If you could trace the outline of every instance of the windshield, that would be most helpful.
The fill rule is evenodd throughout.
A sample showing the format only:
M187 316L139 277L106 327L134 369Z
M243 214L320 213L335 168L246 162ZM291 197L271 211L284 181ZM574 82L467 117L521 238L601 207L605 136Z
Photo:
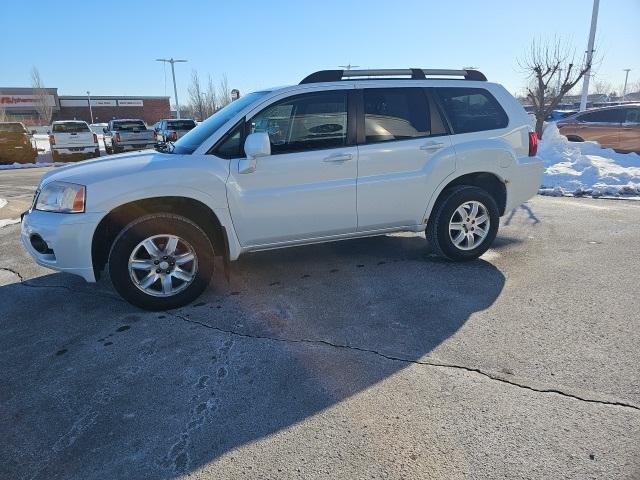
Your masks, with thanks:
M182 154L191 154L207 139L217 131L221 127L235 116L246 107L268 93L270 93L266 91L250 93L231 103L214 114L189 132L177 141L174 146L173 153Z
M178 120L176 121L171 121L167 122L167 127L168 129L179 130L189 130L194 129L196 125L194 121L192 120Z
M87 124L83 122L67 122L63 123L57 123L53 125L53 132L62 133L67 133L90 132L89 128Z
M118 131L125 131L142 130L146 130L146 125L141 121L124 121L120 122L113 122L113 130Z
M25 133L26 131L22 124L18 123L0 123L0 132L21 133Z

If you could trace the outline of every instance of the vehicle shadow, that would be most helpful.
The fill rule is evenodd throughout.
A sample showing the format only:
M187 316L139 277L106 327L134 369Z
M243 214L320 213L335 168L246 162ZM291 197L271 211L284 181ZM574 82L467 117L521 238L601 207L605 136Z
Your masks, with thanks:
M156 313L142 312L118 299L108 284L86 285L82 280L58 273L0 287L2 334L0 338L0 400L3 411L2 429L9 445L0 452L0 478L174 478L207 467L215 478L216 461L241 447L286 430L389 378L415 361L428 356L469 321L474 313L492 306L506 283L500 271L484 260L459 265L432 258L421 237L388 236L249 254L234 264L230 284L218 270L211 287L196 303L176 311Z

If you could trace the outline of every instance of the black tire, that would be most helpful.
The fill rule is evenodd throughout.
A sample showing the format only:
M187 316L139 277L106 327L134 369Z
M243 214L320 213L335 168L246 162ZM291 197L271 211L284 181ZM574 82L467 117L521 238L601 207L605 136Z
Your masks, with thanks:
M103 142L105 147L105 151L107 155L111 155L112 153L112 151L110 147L108 147L106 142L103 138Z
M159 213L144 216L127 225L116 238L111 248L108 261L111 280L117 292L126 300L134 305L147 310L156 311L177 308L185 305L196 299L207 287L211 279L214 268L214 249L208 237L203 230L190 220L182 216L165 213ZM175 235L185 240L192 246L197 260L197 269L194 280L183 290L173 295L161 297L146 293L134 283L129 272L129 259L136 247L144 240L155 235L164 235L166 234Z
M450 260L459 262L477 259L489 249L497 234L499 223L499 211L495 199L486 191L478 187L461 185L444 190L438 199L433 209L426 228L426 237L435 253ZM476 247L468 250L463 250L456 245L451 237L449 226L453 216L457 209L464 204L473 201L479 202L485 207L489 218L489 228L487 234Z

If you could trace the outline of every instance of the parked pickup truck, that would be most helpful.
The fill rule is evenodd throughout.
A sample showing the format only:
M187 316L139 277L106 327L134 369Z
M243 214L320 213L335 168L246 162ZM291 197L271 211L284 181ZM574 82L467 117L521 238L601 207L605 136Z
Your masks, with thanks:
M30 134L22 123L16 122L0 122L0 164L5 163L12 163L16 162L21 163L33 162L37 156L37 150L33 147Z
M191 119L163 119L158 124L155 130L157 137L157 141L160 143L172 142L176 141L183 136L189 131L196 127L195 121Z
M65 160L72 159L82 159L100 157L97 135L90 130L89 126L86 122L74 120L75 121L57 121L53 122L51 130L49 133L49 141L51 148L53 162L59 161L63 156Z
M155 147L156 141L156 135L154 131L147 129L146 125L143 120L137 119L115 119L108 122L108 126L103 129L105 149L108 154L120 153L126 151L141 150Z

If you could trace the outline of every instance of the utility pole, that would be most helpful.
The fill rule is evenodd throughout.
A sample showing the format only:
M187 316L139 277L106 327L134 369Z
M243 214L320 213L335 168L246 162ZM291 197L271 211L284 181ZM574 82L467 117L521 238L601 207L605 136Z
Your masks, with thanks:
M627 69L629 68L622 70L626 72L625 76L625 80L622 95L622 99L623 103L625 101L627 85L628 76L631 69Z
M599 0L594 0L592 14L590 32L589 36L586 61L589 68L585 74L583 80L583 86L580 107L580 111L586 110L590 76L591 72L595 37L599 5Z
M90 95L90 91L85 92L87 93L89 108L90 112L91 124L95 123L94 122L92 110L91 99Z
M174 90L174 95L176 106L176 113L177 119L180 119L180 110L178 98L177 91L175 76L174 63L187 62L187 60L177 59L169 58L171 59L155 59L161 62L170 63L171 65L172 74Z

